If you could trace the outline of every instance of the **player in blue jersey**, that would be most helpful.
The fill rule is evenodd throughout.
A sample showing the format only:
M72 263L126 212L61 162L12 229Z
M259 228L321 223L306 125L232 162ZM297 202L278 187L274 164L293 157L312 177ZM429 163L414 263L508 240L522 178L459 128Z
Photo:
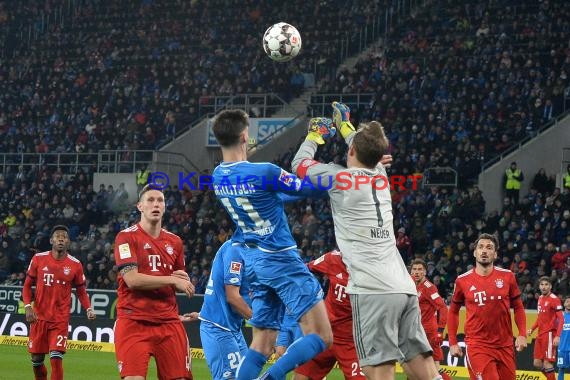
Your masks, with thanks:
M213 172L213 187L216 195L230 215L236 226L232 240L243 243L247 247L242 253L251 290L253 317L249 320L254 329L252 342L237 371L237 380L252 380L258 376L267 360L272 353L283 315L286 306L294 319L299 321L305 335L288 348L287 352L260 379L281 379L290 371L328 348L332 342L332 333L323 300L323 292L319 284L306 267L297 253L296 243L291 234L279 192L295 194L313 190L303 187L301 181L291 174L277 166L269 163L252 163L247 161L247 152L249 117L242 110L224 110L213 121L213 132L222 149L223 161ZM316 131L310 136L319 140L330 131L331 120L321 119L312 123Z
M235 374L242 356L247 352L247 346L241 330L243 320L251 318L253 312L248 304L248 288L243 279L244 265L240 250L240 243L233 243L230 239L221 246L213 260L211 272L205 293L202 308L199 314L200 323L200 335L207 364L214 380L222 380L235 379Z
M277 338L275 346L275 354L276 358L282 357L287 348L295 341L303 336L303 333L300 326L298 322L292 318L291 314L285 312L285 314Z
M566 297L564 301L564 310L563 317L564 315L563 327L559 342L558 350L558 354L557 365L559 369L558 376L558 380L564 380L564 374L566 371L570 371L570 297Z

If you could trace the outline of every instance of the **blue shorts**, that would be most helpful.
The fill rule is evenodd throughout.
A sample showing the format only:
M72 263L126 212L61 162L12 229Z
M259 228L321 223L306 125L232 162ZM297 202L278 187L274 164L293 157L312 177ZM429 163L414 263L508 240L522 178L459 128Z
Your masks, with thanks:
M245 264L247 278L250 285L250 292L252 299L253 317L248 322L255 327L279 330L284 314L285 307L293 320L299 321L306 312L323 299L323 291L319 283L309 271L298 254L296 249L272 253L264 252L257 248L247 248L242 253Z
M557 367L560 368L570 368L570 351L558 351L557 363Z
M237 369L242 358L245 354L248 348L245 340L241 331L238 333L225 330L209 322L201 321L200 326L200 336L207 364L211 373L213 380L226 380L235 379Z
M300 338L304 335L301 328L299 324L292 326L287 326L283 325L281 328L277 338L275 346L279 346L288 347L295 341Z

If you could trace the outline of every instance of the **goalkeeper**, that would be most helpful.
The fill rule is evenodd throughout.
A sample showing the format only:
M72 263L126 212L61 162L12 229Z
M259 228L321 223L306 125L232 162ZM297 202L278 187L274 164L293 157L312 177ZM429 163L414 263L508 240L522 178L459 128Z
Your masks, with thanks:
M343 253L342 258L349 272L348 291L353 310L354 339L361 368L368 379L395 379L395 363L399 361L410 378L425 380L441 379L433 360L431 348L420 322L420 312L416 289L396 246L393 228L392 204L390 190L383 182L376 184L371 182L386 180L385 164L391 162L391 156L385 156L389 143L381 124L375 121L361 124L357 132L350 121L350 109L342 103L333 102L333 125L342 136L348 146L347 167L324 164L314 160L317 145L325 142L316 136L311 127L306 141L302 143L292 163L294 173L300 178L308 178L313 185L318 185L319 177L333 178L332 187L328 190L332 208L337 245ZM344 173L342 190L334 182L340 172ZM368 180L368 185L362 185L362 177Z

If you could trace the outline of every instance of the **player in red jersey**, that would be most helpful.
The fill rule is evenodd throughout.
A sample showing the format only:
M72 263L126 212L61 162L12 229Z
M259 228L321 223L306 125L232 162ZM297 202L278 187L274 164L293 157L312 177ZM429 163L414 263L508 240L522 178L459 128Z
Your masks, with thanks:
M332 369L337 361L346 379L361 380L366 379L360 367L353 337L352 324L352 310L349 297L346 291L348 280L348 273L339 251L332 251L325 254L309 263L308 266L311 271L321 273L327 276L329 283L328 293L325 300L325 304L333 332L333 346L321 353L311 360L295 369L294 380L319 380L324 378Z
M555 373L554 364L556 361L556 347L558 347L562 331L564 318L562 305L560 299L551 292L552 284L549 277L544 276L539 279L539 286L541 294L538 303L538 313L537 320L527 332L529 336L538 328L538 335L535 340L534 351L534 366L540 369L548 380L555 380Z
M424 260L420 259L412 260L411 275L414 280L417 289L421 314L421 322L433 351L433 358L437 368L444 380L451 380L450 376L443 372L440 366L440 361L444 359L443 352L441 347L443 340L443 333L446 326L448 311L446 304L440 296L437 287L426 278L427 266Z
M194 293L194 288L185 270L183 244L178 236L161 228L161 221L166 208L163 192L147 185L141 190L137 207L141 214L140 222L118 233L115 242L114 252L116 263L120 271L118 292L117 319L115 326L115 344L117 363L121 377L128 380L145 380L150 356L154 356L157 367L158 377L162 379L192 379L188 339L178 312L175 291L186 293L190 298Z
M51 368L51 380L63 380L63 368L62 361L67 345L68 328L70 316L72 287L76 286L76 292L81 305L86 309L89 320L95 318L85 287L85 279L81 263L67 252L70 244L69 231L66 226L58 225L53 228L50 235L51 251L44 252L35 254L30 263L23 289L23 299L26 319L31 325L28 346L28 350L31 356L34 375L36 380L47 380L47 370L44 364L45 354L49 352ZM35 296L32 296L32 285L36 286Z
M516 380L516 366L513 345L513 332L510 312L510 308L514 308L514 316L519 335L514 342L518 352L527 347L526 328L526 317L518 286L513 273L493 265L499 247L497 238L493 235L482 233L475 243L474 254L476 262L475 268L457 277L451 305L448 316L448 330L451 356L463 356L463 352L457 341L457 330L459 322L459 311L462 304L466 306L465 339L468 368L471 380Z

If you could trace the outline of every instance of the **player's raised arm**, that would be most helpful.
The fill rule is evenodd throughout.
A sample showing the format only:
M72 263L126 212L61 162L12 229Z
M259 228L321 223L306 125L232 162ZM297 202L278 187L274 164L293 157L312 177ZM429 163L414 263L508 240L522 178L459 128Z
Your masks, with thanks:
M319 144L324 144L324 138L334 134L330 119L322 118L314 118L309 121L308 133L306 139L301 145L298 151L292 161L292 171L301 179L308 181L313 185L324 189L332 187L332 183L335 181L337 173L346 168L340 167L342 166L325 164L313 159Z

